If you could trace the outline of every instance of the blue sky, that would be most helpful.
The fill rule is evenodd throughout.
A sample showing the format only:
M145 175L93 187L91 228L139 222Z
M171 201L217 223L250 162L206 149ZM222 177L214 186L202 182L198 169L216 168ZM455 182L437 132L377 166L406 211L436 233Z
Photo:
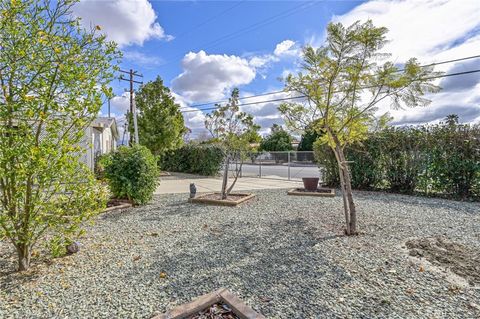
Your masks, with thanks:
M390 42L385 49L392 54L392 60L399 64L414 56L424 64L480 54L480 0L335 1L187 1L109 0L82 0L73 11L87 24L100 25L109 38L117 42L124 54L122 69L134 68L144 75L144 82L160 76L172 90L177 101L183 107L225 98L233 87L239 87L243 96L258 94L281 89L283 85L279 78L287 74L298 70L301 57L301 47L307 44L317 46L323 43L325 26L332 21L350 24L358 20L373 19L374 24L388 27ZM480 122L480 80L478 74L459 78L438 81L446 90L431 97L432 103L427 109L403 110L390 110L387 104L380 108L379 113L389 111L394 118L394 124L413 124L438 121L447 114L457 113L464 122ZM283 122L276 109L277 103L260 103L243 109L253 114L264 134L272 124ZM128 105L128 95L122 91L127 86L127 82L116 82L112 84L117 95L112 101L113 111L120 121ZM203 112L190 112L184 114L186 123L194 132L194 137L203 134ZM480 59L462 63L443 65L437 69L445 72L480 68ZM250 100L256 102L283 96L279 94ZM104 106L102 113L107 113Z
M359 2L321 2L313 3L306 1L272 1L264 2L242 1L196 1L182 2L178 1L162 2L154 1L152 5L157 14L162 26L168 34L175 36L174 40L168 42L160 41L148 41L142 48L136 47L131 50L138 50L150 56L155 56L165 64L159 63L158 68L139 64L134 61L125 61L124 66L133 66L141 70L150 78L160 75L168 85L182 71L181 60L189 51L197 52L203 50L210 54L225 54L246 57L271 53L277 44L288 39L297 39L301 41L321 33L333 14L345 13ZM288 63L278 63L273 66L265 79L259 77L250 84L241 88L253 92L260 92L272 86L278 86L282 84L276 79L281 75L283 66L288 66ZM276 16L283 19L275 20ZM287 15L294 9L291 15Z

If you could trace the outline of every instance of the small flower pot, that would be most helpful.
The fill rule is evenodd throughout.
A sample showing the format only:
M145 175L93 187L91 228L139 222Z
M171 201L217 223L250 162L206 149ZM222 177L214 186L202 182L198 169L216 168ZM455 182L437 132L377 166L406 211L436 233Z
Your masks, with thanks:
M302 178L303 184L305 189L309 191L316 191L318 187L319 179L320 178L310 177L304 177L306 178Z

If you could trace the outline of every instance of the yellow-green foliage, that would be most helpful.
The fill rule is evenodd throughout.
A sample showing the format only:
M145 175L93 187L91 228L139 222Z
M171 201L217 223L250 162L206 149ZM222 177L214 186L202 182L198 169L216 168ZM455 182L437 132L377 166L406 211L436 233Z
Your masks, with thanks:
M96 29L84 30L77 19L70 13L75 1L24 0L24 1L0 1L0 36L1 40L0 61L1 96L0 102L0 237L5 236L13 243L19 256L19 270L29 268L32 248L49 236L71 237L76 235L80 224L97 213L105 205L105 192L97 184L92 175L79 161L88 143L83 139L85 130L97 115L105 96L109 93L108 84L114 77L112 63L116 63L119 54L114 43L108 43Z

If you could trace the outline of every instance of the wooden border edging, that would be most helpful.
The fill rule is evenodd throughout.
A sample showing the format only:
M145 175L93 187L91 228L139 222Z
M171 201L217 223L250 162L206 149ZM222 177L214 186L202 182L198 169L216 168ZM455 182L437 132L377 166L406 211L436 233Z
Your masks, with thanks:
M296 189L292 189L287 192L288 195L301 196L307 196L326 197L334 197L335 195L335 190L333 189L325 189L331 191L329 192L313 192L303 191L299 191Z
M222 288L214 292L209 293L199 297L191 302L178 306L171 310L163 314L155 316L151 319L181 319L193 315L218 302L222 302L231 307L234 313L242 319L266 319L263 315L259 314L226 289Z
M199 203L212 205L231 206L229 207L235 206L256 196L254 195L256 194L248 193L234 193L231 195L236 195L245 196L235 200L223 200L211 199L203 198L201 197L209 196L213 194L220 194L218 193L207 193L194 198L189 198L189 202L194 203Z
M132 207L132 204L130 203L125 203L123 204L109 207L102 211L102 213L104 213L119 209L124 209Z

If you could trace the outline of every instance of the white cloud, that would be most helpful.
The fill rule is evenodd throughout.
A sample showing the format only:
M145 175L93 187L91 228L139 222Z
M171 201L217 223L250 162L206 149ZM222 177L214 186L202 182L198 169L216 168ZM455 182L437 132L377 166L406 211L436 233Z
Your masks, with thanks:
M265 79L267 75L266 71L272 63L278 62L282 59L292 57L298 57L299 53L299 49L296 42L289 40L285 40L276 45L273 53L243 57L232 55L210 55L202 50L196 53L192 52L187 53L182 61L183 72L172 80L172 88L185 98L194 102L201 102L222 99L229 95L231 88L251 83L258 74Z
M438 93L432 100L432 104L423 108L416 108L405 110L394 110L390 112L394 119L393 123L398 125L426 123L435 123L444 119L447 115L454 114L458 115L461 122L470 123L477 121L480 116L480 84L473 88L471 95L462 91Z
M278 106L283 102L281 101L267 102L263 102L263 101L280 99L290 97L291 95L290 93L281 92L277 93L264 96L254 97L244 99L240 102L250 105L240 105L240 110L253 115L255 123L261 126L260 133L263 135L268 134L272 125L275 124L283 125L284 121L278 110ZM277 89L270 90L267 92L279 91L278 87ZM253 94L245 94L244 97L250 96ZM251 103L257 103L255 104L249 104Z
M220 99L224 97L226 93L234 87L251 83L256 75L256 70L246 59L233 55L209 55L203 50L197 53L189 52L182 61L183 72L172 81L172 88L190 101L207 101Z
M358 20L363 21L371 19L376 26L384 26L389 29L388 38L392 41L385 46L385 51L393 54L392 58L398 62L402 62L411 57L417 57L421 59L429 59L434 55L441 53L462 41L468 33L480 25L479 13L480 9L480 1L470 0L459 1L455 0L426 0L396 1L376 0L361 4L343 16L336 16L332 20L341 22L345 25L349 25Z
M480 1L460 1L452 0L430 1L398 1L375 0L360 5L344 15L333 17L333 21L349 25L358 20L365 21L370 18L375 26L386 26L389 30L387 37L390 41L385 47L383 51L392 54L391 60L397 63L401 63L412 57L417 57L422 64L426 64L470 56L477 54L480 46L480 19L478 19L480 10ZM408 124L439 121L448 114L457 113L463 122L471 122L480 119L479 99L473 86L480 84L480 78L474 74L473 76L459 76L437 80L437 84L445 88L443 92L430 96L432 103L425 108L420 108L404 110L390 110L396 124ZM478 61L461 62L438 65L435 70L451 73L478 69ZM389 110L389 106L385 104L380 107L379 114Z
M130 106L130 93L128 92L124 92L123 94L119 96L115 96L110 100L111 112L112 114L113 112L113 116L121 116L123 115L129 110Z
M249 61L249 63L252 67L257 68L261 68L267 66L268 64L277 60L274 56L270 55L264 55L260 56L253 56Z
M113 0L109 1L93 0L82 0L73 7L74 14L82 18L82 23L85 27L100 26L102 31L107 35L108 39L117 42L119 46L125 46L133 44L143 45L144 41L154 38L168 41L174 38L170 35L165 34L164 30L156 20L157 18L156 14L148 0Z
M172 95L175 99L175 102L180 105L182 111L190 111L188 112L182 112L186 126L193 131L196 131L204 129L205 116L203 112L199 111L198 112L198 108L188 107L189 102L184 97L172 91Z
M299 52L299 50L296 46L296 42L291 40L285 40L280 43L277 44L275 49L274 51L274 55L279 56L291 55L292 56L297 56Z
M272 63L278 62L285 58L291 57L295 57L295 58L299 56L301 51L296 42L291 40L285 40L277 44L272 54L257 55L252 57L249 61L250 65L256 68L264 68L268 66Z

